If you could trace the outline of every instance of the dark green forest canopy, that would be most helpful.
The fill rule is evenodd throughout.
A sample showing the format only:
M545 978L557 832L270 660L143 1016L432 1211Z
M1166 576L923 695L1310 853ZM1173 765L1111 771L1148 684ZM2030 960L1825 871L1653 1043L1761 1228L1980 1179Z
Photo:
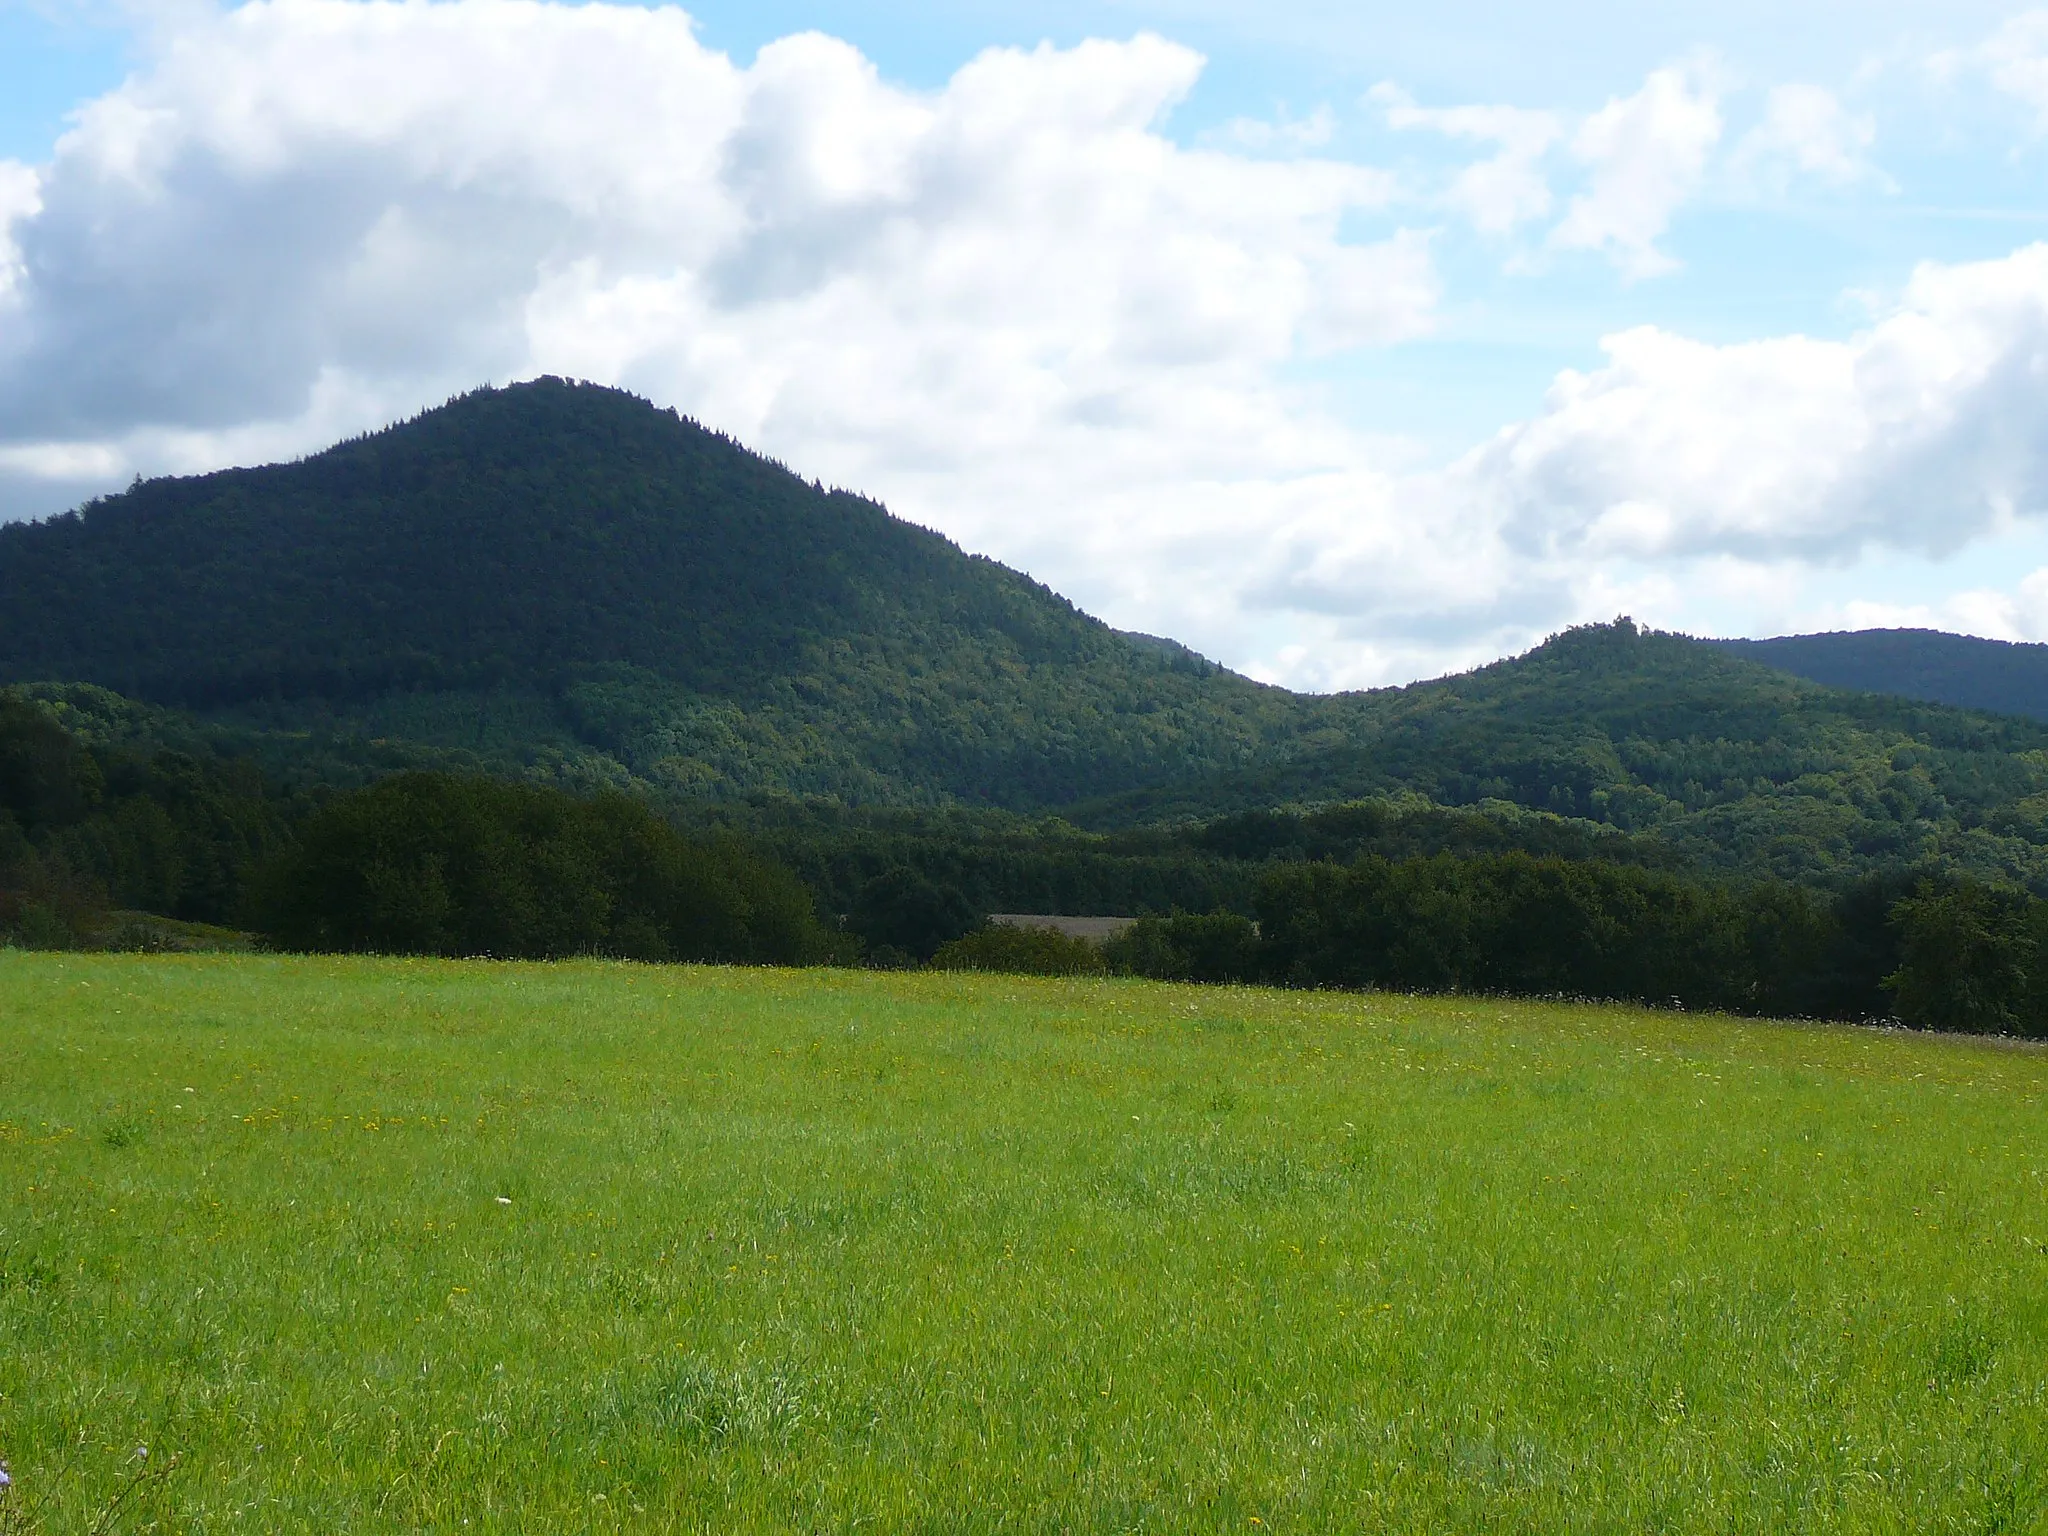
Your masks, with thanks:
M771 789L865 801L1051 804L1180 772L1252 761L1286 750L1316 706L1226 672L1178 649L1124 638L1047 589L851 494L827 491L715 434L618 391L547 380L465 396L414 420L293 464L144 483L58 519L0 529L0 681L85 681L140 699L267 727L364 734L476 751L508 767L547 765L599 781L625 771L681 796Z
M1566 631L1528 654L1452 678L1362 698L1360 722L1345 738L1278 763L1195 777L1099 800L1066 813L1083 825L1109 828L1407 791L1446 805L1506 803L1636 832L1705 867L1822 882L1931 859L2048 890L2048 725L1884 696L1846 693L1760 666L1713 646L1621 622Z
M2048 720L2048 645L2010 642L1927 630L1898 629L1824 633L1753 640L1709 641L1734 653L1836 688L1899 695L1939 703Z
M77 727L92 717L13 690L0 690L0 943L20 935L25 907L41 909L44 923L72 935L97 926L109 903L168 917L218 923L237 916L246 871L290 843L292 823L307 803L266 781L254 762L221 757L196 730L155 734L140 728L100 735ZM102 719L119 718L123 701L90 689L79 691ZM130 710L145 719L156 711Z
M247 916L268 939L286 949L539 958L591 953L656 962L693 961L800 964L850 957L815 920L811 894L788 872L732 842L690 842L638 800L616 793L583 800L551 788L431 773L405 773L333 798L303 822L294 845L254 873Z

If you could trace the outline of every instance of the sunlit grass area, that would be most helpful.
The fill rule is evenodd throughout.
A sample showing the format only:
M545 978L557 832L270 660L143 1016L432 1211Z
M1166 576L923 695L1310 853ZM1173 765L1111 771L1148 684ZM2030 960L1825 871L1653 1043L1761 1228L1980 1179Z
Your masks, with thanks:
M1992 1043L1594 1007L932 974L0 952L0 1451L13 1471L0 1529L112 1529L202 1531L1992 1531L2048 1527L2048 1053Z

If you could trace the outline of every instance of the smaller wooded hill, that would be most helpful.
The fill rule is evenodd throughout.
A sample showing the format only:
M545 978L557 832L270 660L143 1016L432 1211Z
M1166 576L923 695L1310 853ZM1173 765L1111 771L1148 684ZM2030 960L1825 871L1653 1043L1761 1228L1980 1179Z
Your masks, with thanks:
M1308 748L1285 762L1198 776L1105 799L1069 813L1084 825L1111 827L1410 791L1447 806L1505 802L1634 831L1706 867L1812 881L1937 859L2048 890L2048 724L1824 687L1683 636L1645 631L1625 621L1566 631L1527 654L1454 677L1360 697L1358 722L1337 742Z
M1895 695L1958 706L2048 720L2048 645L2009 642L1928 630L1898 629L1824 633L1755 640L1721 640L1709 642L1730 652L1836 688Z
M0 681L92 682L138 699L271 727L336 730L471 749L493 763L599 781L633 775L674 793L719 795L768 788L862 800L1044 804L1270 756L1292 744L1307 706L1177 649L1124 637L1035 582L848 493L828 491L714 433L620 391L549 380L468 394L413 420L288 465L148 482L43 523L0 527Z

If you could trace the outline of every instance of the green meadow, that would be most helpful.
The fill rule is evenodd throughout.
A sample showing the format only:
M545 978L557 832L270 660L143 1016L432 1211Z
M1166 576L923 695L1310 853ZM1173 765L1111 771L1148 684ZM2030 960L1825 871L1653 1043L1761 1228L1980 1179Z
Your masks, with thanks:
M12 1469L0 1531L2022 1532L2048 1529L2048 1052L1998 1043L1600 1007L938 974L0 952L0 1454Z

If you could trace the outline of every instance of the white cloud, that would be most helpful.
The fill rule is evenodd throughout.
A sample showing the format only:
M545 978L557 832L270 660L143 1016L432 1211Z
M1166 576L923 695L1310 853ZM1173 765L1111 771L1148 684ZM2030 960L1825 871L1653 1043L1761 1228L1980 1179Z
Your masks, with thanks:
M1574 122L1563 113L1502 105L1420 106L1400 87L1382 82L1366 95L1396 131L1420 130L1496 147L1496 154L1460 168L1440 198L1482 233L1498 237L1550 216L1554 205L1552 154L1563 142L1584 173L1584 183L1549 236L1551 248L1604 251L1631 280L1673 270L1678 263L1658 245L1679 208L1707 191L1785 194L1796 180L1890 186L1867 156L1875 140L1875 119L1849 111L1831 90L1805 83L1780 84L1766 94L1760 119L1728 156L1716 159L1724 129L1718 84L1706 63L1655 70L1636 92Z
M1837 186L1886 182L1867 157L1876 137L1874 118L1851 113L1830 90L1810 84L1792 83L1773 88L1767 96L1763 119L1743 138L1734 155L1734 170L1739 180L1750 181L1782 194L1796 177L1811 178Z
M34 218L41 210L40 180L33 168L11 160L0 160L0 315L4 315L7 307L16 300L23 275L20 249L14 237L15 223Z
M1367 98L1384 108L1390 126L1400 130L1425 130L1499 146L1497 155L1460 170L1446 194L1447 203L1465 215L1482 233L1500 235L1550 214L1553 197L1541 163L1563 134L1563 122L1556 113L1499 105L1470 105L1447 108L1422 108L1396 87L1382 83Z
M1327 146L1335 135L1336 121L1331 109L1325 104L1316 107L1307 118L1295 119L1284 115L1273 121L1239 116L1205 137L1212 142L1258 151L1298 153Z
M1980 589L1957 594L1942 606L1940 627L2006 640L2038 642L2048 641L2048 568L2039 568L2022 577L2009 592Z
M1645 327L1606 339L1607 364L1596 372L1561 374L1539 415L1500 434L1454 471L1466 494L1492 506L1504 539L1530 555L1573 560L1660 560L1722 554L1748 559L1846 560L1876 545L1943 554L2015 520L2048 510L2048 247L2036 244L1999 260L1918 268L1892 312L1845 342L1790 336L1718 347Z
M1659 69L1630 97L1612 99L1580 125L1571 142L1572 154L1590 170L1590 185L1573 199L1549 240L1559 249L1604 251L1628 277L1642 278L1673 270L1678 263L1657 246L1675 212L1697 190L1723 131L1717 90L1702 65Z
M1604 367L1559 375L1538 414L1501 432L1443 472L1411 474L1349 491L1362 516L1296 523L1297 546L1276 560L1259 595L1297 613L1324 653L1295 658L1293 677L1329 684L1363 681L1374 666L1422 671L1421 652L1502 651L1559 623L1631 612L1650 622L1713 632L1917 622L2010 638L2048 638L2048 570L2006 590L1974 580L1938 600L1905 604L1859 598L1815 607L1816 588L1857 584L1854 572L1908 560L1920 591L1943 582L1941 560L1969 548L2038 549L2048 525L2048 244L1992 261L1920 267L1884 314L1844 341L1785 336L1721 346L1646 327L1607 337ZM1391 656L1387 636L1404 637L1408 651Z
M2048 8L2025 11L2007 20L1979 48L1964 56L1946 55L1936 61L1944 73L1956 73L1960 65L1973 64L1984 71L1997 89L2032 109L2039 131L2048 131Z

